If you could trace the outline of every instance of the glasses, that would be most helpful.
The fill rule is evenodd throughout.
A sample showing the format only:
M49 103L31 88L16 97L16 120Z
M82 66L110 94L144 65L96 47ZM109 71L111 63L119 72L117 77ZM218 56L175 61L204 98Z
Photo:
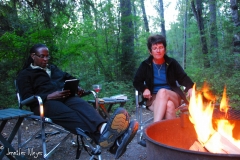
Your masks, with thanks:
M155 51L159 50L159 51L164 49L163 45L162 47L153 47L152 50Z
M48 60L51 58L48 54L48 56L33 54L42 59L46 58Z

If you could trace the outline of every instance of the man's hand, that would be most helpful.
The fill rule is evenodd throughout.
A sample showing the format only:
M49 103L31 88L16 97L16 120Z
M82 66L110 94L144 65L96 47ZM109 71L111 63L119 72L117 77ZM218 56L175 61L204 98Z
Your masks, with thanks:
M64 90L62 91L56 91L52 93L47 96L47 99L59 99L68 97L70 94L70 90Z
M80 96L86 91L80 87L78 87L78 92L76 93Z

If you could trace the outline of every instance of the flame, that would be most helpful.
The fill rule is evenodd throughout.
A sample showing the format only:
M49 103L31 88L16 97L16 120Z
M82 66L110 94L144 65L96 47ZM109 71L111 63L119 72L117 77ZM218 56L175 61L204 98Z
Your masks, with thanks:
M222 138L221 137L216 135L221 135L233 144L238 148L240 149L240 140L238 140L234 139L232 132L233 128L234 128L234 124L231 124L228 120L222 119L216 120L216 125L217 125L216 129L213 128L212 121L212 117L214 109L212 102L216 100L216 96L215 96L211 93L208 88L204 88L209 86L205 83L200 93L196 93L196 84L194 84L192 92L192 96L190 97L189 110L190 115L189 116L190 121L194 124L194 127L196 131L198 140L202 145L203 147L211 138L211 144L213 140L214 142L213 146L217 146L221 140L216 138L218 137ZM226 85L224 88L223 95L220 106L220 111L225 112L225 116L226 114L229 109L227 101L226 90ZM210 93L212 94L204 94L206 93ZM206 95L208 95L208 98L206 98ZM207 102L203 101L207 99ZM221 151L221 147L219 147L220 149Z
M222 99L220 105L220 111L227 113L225 115L227 116L228 109L229 109L227 101L226 88L226 86L224 86L224 89Z
M203 86L201 90L203 96L206 100L215 102L217 98L212 92L209 88L209 84L208 86L207 82L204 82Z
M204 144L214 132L212 124L212 118L213 108L210 101L210 104L206 107L204 107L202 98L201 94L198 94L196 98L195 88L196 86L195 83L192 92L192 97L190 98L189 109L190 115L189 117L191 122L193 123L198 136L198 139L201 144Z

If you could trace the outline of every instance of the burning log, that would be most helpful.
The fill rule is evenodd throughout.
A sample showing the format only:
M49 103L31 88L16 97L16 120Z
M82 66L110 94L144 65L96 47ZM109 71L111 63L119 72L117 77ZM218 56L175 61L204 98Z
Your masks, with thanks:
M220 133L219 132L215 132L205 144L205 148L210 152L214 153L218 153L235 154L239 154L240 152L240 148L239 148L232 142L226 137L224 136Z
M219 132L215 132L206 143L202 145L200 142L196 141L193 144L189 149L189 150L205 152L217 153L226 154L239 154L240 152L240 148L239 148L232 142L227 138L220 133Z
M209 152L202 146L204 145L199 144L201 143L197 141L195 141L191 147L188 149L190 150L204 152Z

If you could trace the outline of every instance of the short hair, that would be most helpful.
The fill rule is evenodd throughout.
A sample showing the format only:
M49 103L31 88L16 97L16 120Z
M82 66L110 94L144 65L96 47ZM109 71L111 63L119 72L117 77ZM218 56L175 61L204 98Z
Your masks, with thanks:
M152 48L152 45L160 43L162 43L166 50L167 45L166 42L166 38L164 36L156 34L156 35L149 36L147 40L147 46L149 51L151 52L152 51L151 46Z
M39 48L49 48L44 44L36 44L33 46L32 47L29 52L31 53L29 54L36 53Z
M27 59L24 64L22 69L24 69L28 67L29 67L30 64L33 63L33 60L31 56L32 53L37 53L37 50L40 48L49 48L44 44L36 44L33 46L32 47L29 51L30 54L29 54Z

